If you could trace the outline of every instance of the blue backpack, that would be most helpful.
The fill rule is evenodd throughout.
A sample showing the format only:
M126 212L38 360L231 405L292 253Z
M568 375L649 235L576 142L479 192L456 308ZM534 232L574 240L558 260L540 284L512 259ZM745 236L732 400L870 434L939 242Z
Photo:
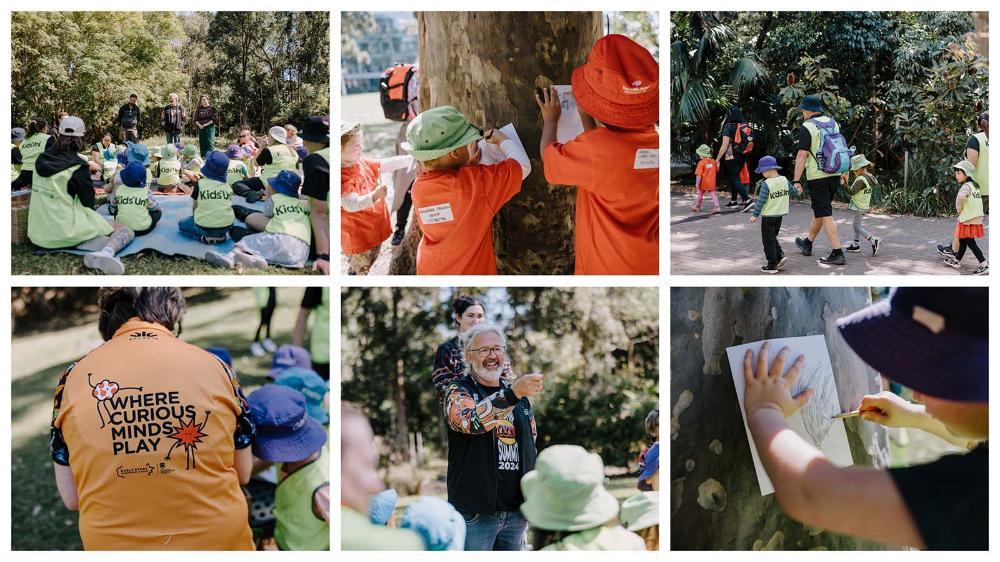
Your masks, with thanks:
M821 170L826 173L833 174L843 174L849 170L851 159L855 152L854 147L848 147L845 137L837 130L835 121L831 119L824 123L820 122L815 119L809 119L818 128L820 136L818 152L814 155Z

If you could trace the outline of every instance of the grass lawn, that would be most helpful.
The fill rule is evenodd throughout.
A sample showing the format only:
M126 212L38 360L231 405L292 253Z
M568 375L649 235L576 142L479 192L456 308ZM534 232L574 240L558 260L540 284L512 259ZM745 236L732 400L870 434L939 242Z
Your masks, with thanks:
M102 343L96 325L97 315L92 313L85 318L76 318L40 331L26 334L15 334L12 340L11 450L11 545L13 550L69 550L82 548L77 525L77 514L65 509L56 490L48 447L52 393L60 375L66 366ZM202 347L225 346L231 351L235 368L247 394L266 382L265 374L270 367L270 356L256 358L249 354L249 346L258 322L258 315L250 289L236 289L188 299L188 310L182 323L184 340ZM278 288L277 305L272 321L272 338L277 344L290 343L303 291L299 288Z

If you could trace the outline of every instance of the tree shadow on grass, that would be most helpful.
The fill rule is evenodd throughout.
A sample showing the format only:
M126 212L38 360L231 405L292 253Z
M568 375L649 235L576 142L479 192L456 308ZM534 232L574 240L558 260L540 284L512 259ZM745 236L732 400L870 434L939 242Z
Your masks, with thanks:
M45 433L34 435L20 446L13 449L11 459L11 484L12 488L11 517L11 546L13 550L83 550L79 533L77 513L67 510L62 503L55 485L52 465L48 451L48 439Z

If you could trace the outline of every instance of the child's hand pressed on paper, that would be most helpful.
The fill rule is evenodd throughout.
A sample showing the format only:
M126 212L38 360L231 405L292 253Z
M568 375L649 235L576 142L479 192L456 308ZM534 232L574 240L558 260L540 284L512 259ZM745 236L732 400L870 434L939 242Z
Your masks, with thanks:
M486 142L496 145L500 145L503 141L508 140L508 137L497 129L491 129L486 131L484 135Z
M893 393L888 391L883 391L875 395L870 395L863 397L859 407L862 419L889 427L918 427L922 418L927 415L923 406L909 402Z
M537 91L535 94L536 101L540 108L543 121L548 122L558 121L562 110L558 94L553 86L552 87L542 89L540 95Z
M807 403L813 393L808 389L793 398L791 390L805 363L804 357L798 356L786 372L784 366L790 352L790 347L785 347L779 352L769 370L766 361L769 343L765 342L759 351L756 363L753 359L753 351L747 350L743 361L745 386L744 406L748 419L759 409L772 409L781 413L786 418L792 415Z

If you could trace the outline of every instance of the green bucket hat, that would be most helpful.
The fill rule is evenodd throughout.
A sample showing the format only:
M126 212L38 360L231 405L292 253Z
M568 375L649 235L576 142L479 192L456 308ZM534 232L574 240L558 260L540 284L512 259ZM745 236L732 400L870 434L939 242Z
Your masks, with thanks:
M635 532L659 524L659 491L647 491L631 496L622 503L620 519L627 530Z
M192 159L198 155L198 151L197 147L193 144L188 144L184 145L181 153L185 158Z
M962 160L953 166L953 169L958 169L963 171L970 180L974 176L976 167L970 161L966 160Z
M456 108L449 106L442 106L427 110L416 117L407 128L405 142L401 143L401 148L409 153L418 161L426 161L438 158L471 142L482 139L482 135Z
M159 146L155 146L150 148L150 157L154 157L161 158L162 156L161 151L161 147Z
M711 157L711 148L705 144L701 144L696 150L696 155L703 157Z
M851 160L850 167L851 171L855 171L863 167L874 165L862 154L859 154L852 157Z
M591 453L576 445L555 445L547 448L538 455L536 467L522 478L521 487L525 500L521 507L522 513L532 526L549 531L580 531L600 526L616 518L620 508L617 499L604 488L604 466L599 455Z
M163 146L161 150L161 154L162 158L168 160L175 159L177 156L177 150L175 146L171 144L168 144Z

